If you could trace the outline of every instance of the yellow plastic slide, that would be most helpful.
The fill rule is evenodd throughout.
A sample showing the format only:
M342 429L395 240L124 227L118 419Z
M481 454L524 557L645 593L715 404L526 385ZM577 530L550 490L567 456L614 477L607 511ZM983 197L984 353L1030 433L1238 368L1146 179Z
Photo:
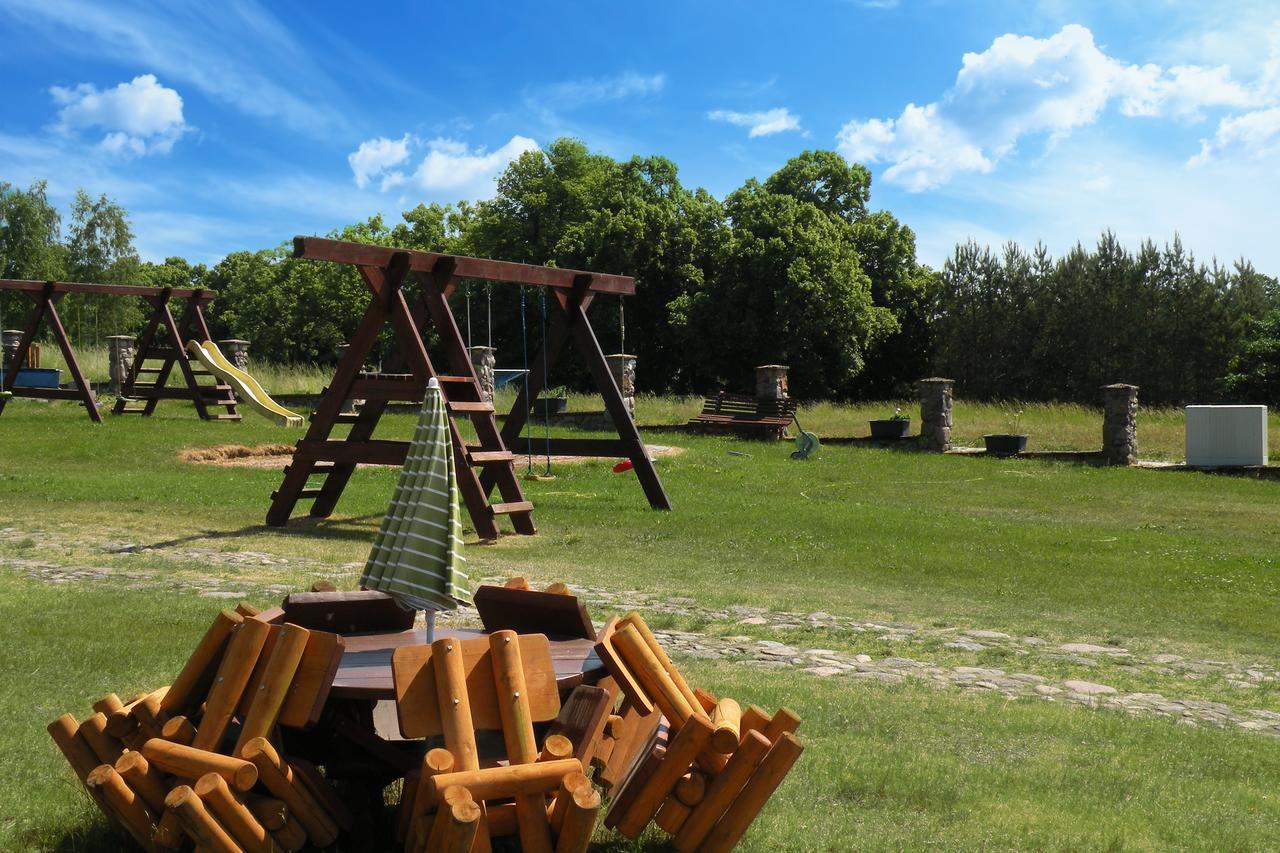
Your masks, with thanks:
M250 406L261 415L281 426L302 426L304 418L282 407L271 398L254 378L231 363L211 340L203 343L191 340L187 344L189 352L207 369L219 379L231 387L240 401Z

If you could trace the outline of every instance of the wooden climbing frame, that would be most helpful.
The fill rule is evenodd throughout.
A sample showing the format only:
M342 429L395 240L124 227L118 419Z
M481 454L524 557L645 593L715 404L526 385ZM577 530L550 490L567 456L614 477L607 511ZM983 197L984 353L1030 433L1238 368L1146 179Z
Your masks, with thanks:
M6 374L2 389L20 397L79 401L94 422L101 423L102 417L56 308L56 304L69 293L140 297L152 305L154 312L135 349L134 365L122 387L114 412L151 415L159 398L191 399L204 419L239 419L230 387L221 385L201 386L196 378L204 372L193 369L184 350L186 336L193 335L202 342L210 338L201 309L217 295L215 291L55 281L0 280L0 289L24 292L35 304L13 359L13 365L25 365L41 327L47 324L62 352L75 389L16 387L17 368ZM174 298L189 300L181 322L176 322L167 305ZM164 387L175 364L179 365L187 387ZM146 400L145 408L126 409L127 398ZM154 383L138 384L139 373L154 375ZM143 362L149 359L162 361L160 368L143 368ZM226 406L227 415L214 415L208 410L216 406ZM0 414L4 409L7 398L0 396ZM168 337L168 346L161 346L161 335Z
M294 257L355 265L370 293L370 304L320 401L305 437L298 443L279 490L274 492L266 523L279 527L286 524L299 500L312 499L311 517L329 517L357 464L403 465L409 442L372 439L374 430L389 401L421 402L429 379L437 379L445 396L459 489L477 534L486 540L498 537L497 515L509 515L516 533L535 534L531 503L526 500L514 471L512 447L519 439L543 384L543 376L531 374L499 432L492 403L484 402L471 359L447 299L462 278L547 287L553 312L539 361L545 358L549 372L570 338L590 369L618 432L618 439L550 439L548 453L567 456L629 458L652 507L669 510L671 506L585 314L596 293L635 294L633 278L368 245L311 237L296 237ZM388 320L393 328L396 353L388 362L402 373L364 373L363 366ZM446 375L436 369L424 345L429 326L436 330L450 370ZM480 443L468 446L456 424L456 415L470 417ZM401 287L413 276L419 294L412 306ZM358 415L342 411L350 400L365 400ZM330 438L335 426L351 425L346 438ZM308 479L323 476L323 486L308 487ZM489 502L495 486L501 500Z
M202 343L210 341L211 337L202 310L216 296L216 292L202 289L143 288L149 292L140 294L154 310L137 341L133 363L122 385L113 413L151 416L162 398L191 400L202 420L240 420L233 391L197 364L193 365L186 348L187 341L191 338ZM170 308L172 299L185 299L188 303L179 320L175 318ZM183 380L182 386L168 386L168 380L176 365ZM212 384L201 384L200 377L210 377ZM158 362L158 366L146 366L147 361Z

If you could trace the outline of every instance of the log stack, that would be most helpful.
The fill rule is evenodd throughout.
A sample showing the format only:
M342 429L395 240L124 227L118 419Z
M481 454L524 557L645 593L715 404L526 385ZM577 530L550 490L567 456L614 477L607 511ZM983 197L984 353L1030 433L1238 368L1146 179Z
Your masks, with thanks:
M220 612L171 684L123 701L113 692L93 704L93 714L79 722L68 712L48 726L50 735L98 807L145 851L177 850L190 845L200 850L295 851L310 843L318 847L330 846L344 827L345 809L330 808L337 795L319 773L300 771L270 744L278 725L303 728L313 722L327 689L323 672L331 679L342 644L338 636L270 621L280 615L245 605Z
M633 840L655 824L681 853L727 851L736 845L804 749L794 734L801 720L785 707L774 713L690 686L638 612L610 620L595 636L595 651L609 673L594 685L580 684L561 697L547 633L578 638L591 621L563 583L538 592L519 579L506 587L476 591L489 634L471 639L444 637L428 645L396 646L391 661L402 751L367 729L354 737L398 770L377 779L373 794L380 803L386 779L403 778L394 830L405 851L489 851L497 838L501 848L543 853L580 853L588 848L601 811L602 791L612 799L603 825ZM170 685L122 700L114 693L101 698L82 721L66 713L49 725L48 732L99 809L144 851L249 851L266 853L328 847L358 826L352 809L325 777L343 762L314 739L317 729L350 736L353 720L339 715L318 726L345 643L320 625L355 631L404 630L403 613L375 593L314 590L287 597L283 606L264 613L247 604L219 613ZM488 735L497 735L504 758L481 753ZM361 823L357 840L379 828Z

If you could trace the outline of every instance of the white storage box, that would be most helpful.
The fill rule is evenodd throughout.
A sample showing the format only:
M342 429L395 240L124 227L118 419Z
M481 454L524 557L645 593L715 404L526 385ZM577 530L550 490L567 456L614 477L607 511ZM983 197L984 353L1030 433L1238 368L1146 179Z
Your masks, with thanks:
M1194 467L1262 466L1266 464L1268 455L1267 408L1262 405L1199 405L1185 407L1185 422L1186 465Z

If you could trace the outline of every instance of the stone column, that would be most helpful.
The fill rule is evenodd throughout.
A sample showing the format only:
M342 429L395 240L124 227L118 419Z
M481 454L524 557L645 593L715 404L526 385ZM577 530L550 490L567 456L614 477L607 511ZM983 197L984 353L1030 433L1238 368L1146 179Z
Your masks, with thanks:
M762 365L756 367L756 398L774 400L789 398L788 377L789 366L780 365Z
M10 369L10 365L16 352L24 333L20 330L3 330L0 334L0 341L2 341L3 354L2 363L2 369L6 371Z
M492 403L495 395L496 348L487 346L473 346L468 349L472 365L479 382L481 399L485 402Z
M635 420L635 382L637 358L633 355L619 353L606 356L612 376L620 391L625 405L633 421Z
M927 451L944 453L950 449L950 434L952 426L952 392L954 380L936 377L919 380L917 384L920 399L921 417L920 447Z
M124 335L108 336L109 362L109 392L116 394L120 392L133 366L135 355L135 337Z
M249 352L250 342L245 340L233 339L217 341L218 347L230 362L239 369L247 372L249 363Z
M1103 445L1103 455L1109 465L1134 465L1137 460L1136 420L1138 405L1138 386L1119 383L1103 386L1104 404Z

